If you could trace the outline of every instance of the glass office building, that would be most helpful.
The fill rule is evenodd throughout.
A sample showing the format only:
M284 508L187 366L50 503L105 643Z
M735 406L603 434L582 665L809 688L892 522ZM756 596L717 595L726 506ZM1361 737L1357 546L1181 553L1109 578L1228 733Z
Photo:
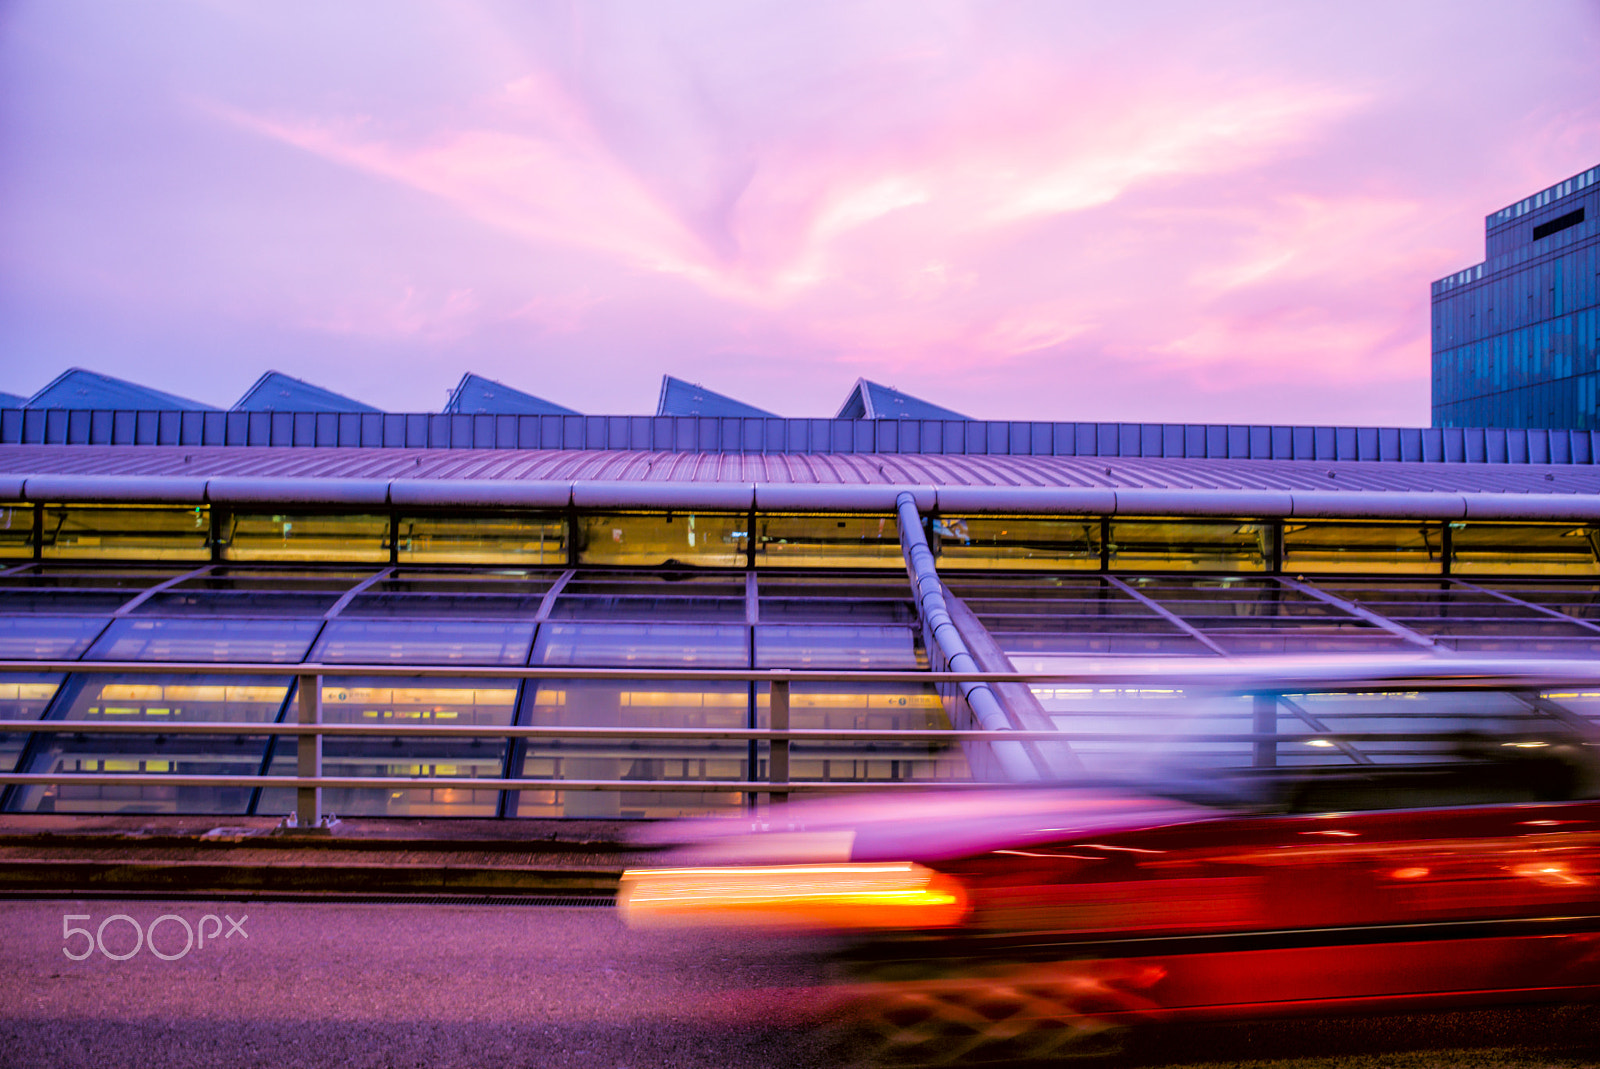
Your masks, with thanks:
M1600 334L1600 296L1600 167L1594 167L1486 217L1486 261L1432 283L1432 422L1435 427L1554 428L1585 430L1600 428L1600 365L1596 365Z

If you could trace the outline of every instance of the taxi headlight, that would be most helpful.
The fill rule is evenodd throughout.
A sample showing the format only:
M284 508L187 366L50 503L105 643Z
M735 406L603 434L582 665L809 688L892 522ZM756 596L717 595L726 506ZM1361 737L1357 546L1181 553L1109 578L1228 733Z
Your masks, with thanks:
M956 879L910 861L633 870L623 873L617 906L625 922L632 927L735 927L785 929L868 929L949 927L960 923L968 909L967 896Z

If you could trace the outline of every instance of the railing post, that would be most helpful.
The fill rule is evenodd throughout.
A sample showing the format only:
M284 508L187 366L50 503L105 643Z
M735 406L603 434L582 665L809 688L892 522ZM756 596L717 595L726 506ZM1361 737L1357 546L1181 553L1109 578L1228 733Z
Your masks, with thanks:
M774 678L770 685L769 714L769 726L772 731L788 731L790 724L790 685L788 680ZM774 738L770 740L769 757L769 787L786 786L789 782L790 739L785 738ZM769 804L780 804L786 802L788 797L787 791L773 790L768 793Z
M303 725L321 725L322 711L320 675L300 675L298 679L298 722ZM322 772L323 738L320 732L298 735L297 752L297 775L301 778L321 778ZM322 788L301 786L297 791L296 826L300 828L317 827L321 821Z
M1253 695L1253 733L1260 735L1266 734L1277 735L1277 713L1278 697L1274 694L1258 694ZM1253 766L1260 768L1276 767L1276 738L1271 739L1256 739L1253 749Z

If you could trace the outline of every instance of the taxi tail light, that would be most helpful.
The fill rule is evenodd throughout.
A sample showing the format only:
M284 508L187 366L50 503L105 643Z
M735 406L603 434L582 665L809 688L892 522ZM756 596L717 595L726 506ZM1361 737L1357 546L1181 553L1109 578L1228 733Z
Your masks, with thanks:
M633 870L623 873L617 904L625 923L636 928L687 927L733 927L781 930L822 930L950 927L960 923L968 911L967 896L958 881L947 875L911 862L887 862Z

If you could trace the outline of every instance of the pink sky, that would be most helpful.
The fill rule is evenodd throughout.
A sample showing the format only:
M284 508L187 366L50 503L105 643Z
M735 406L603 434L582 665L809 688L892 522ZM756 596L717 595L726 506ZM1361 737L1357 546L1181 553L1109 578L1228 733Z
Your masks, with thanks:
M1484 215L1600 161L1600 6L1594 2L1086 3L399 3L304 5L218 0L106 6L83 0L16 0L0 9L0 387L27 395L68 366L84 366L226 407L270 367L392 410L435 410L467 369L586 412L650 412L666 372L786 415L832 415L860 375L982 418L1421 425L1428 422L1428 282L1481 260Z

